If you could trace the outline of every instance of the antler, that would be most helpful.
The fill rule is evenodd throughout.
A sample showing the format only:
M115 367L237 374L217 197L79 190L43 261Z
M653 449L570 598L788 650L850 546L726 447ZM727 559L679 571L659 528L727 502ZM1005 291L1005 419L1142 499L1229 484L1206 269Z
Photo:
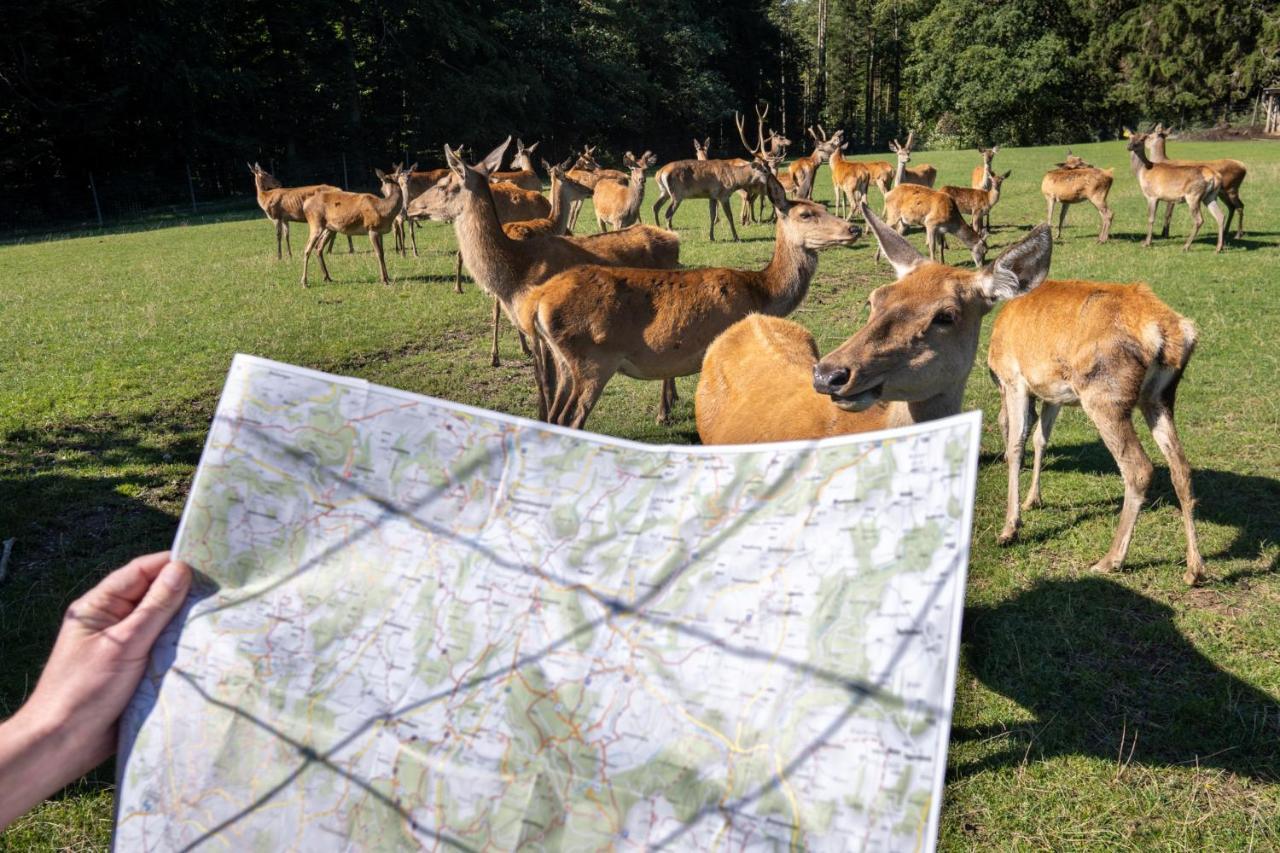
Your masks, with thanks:
M755 156L762 154L762 151L752 147L748 142L745 135L745 117L741 114L735 111L735 121L742 143L749 153ZM761 148L764 146L761 142Z
M758 123L758 140L759 152L763 155L765 148L765 122L770 108L768 103L765 101L763 113L758 102L754 107L757 115Z
M909 152L913 149L914 141L914 130L910 130L907 141L905 145L905 149Z

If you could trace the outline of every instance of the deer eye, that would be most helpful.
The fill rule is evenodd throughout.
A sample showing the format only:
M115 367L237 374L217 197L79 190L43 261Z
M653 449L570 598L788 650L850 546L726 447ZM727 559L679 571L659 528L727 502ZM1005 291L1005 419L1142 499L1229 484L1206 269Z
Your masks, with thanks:
M957 318L955 311L951 309L937 313L932 320L932 326L940 326L947 327L955 325Z

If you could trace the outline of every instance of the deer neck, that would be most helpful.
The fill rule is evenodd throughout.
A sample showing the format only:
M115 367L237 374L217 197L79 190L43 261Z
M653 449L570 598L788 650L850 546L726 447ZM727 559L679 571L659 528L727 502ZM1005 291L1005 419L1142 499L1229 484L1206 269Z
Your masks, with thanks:
M403 207L403 195L400 187L398 183L385 185L384 196L374 202L374 207L382 221L393 219L398 216Z
M903 181L905 175L906 161L899 158L897 164L894 176L894 186L900 185Z
M1136 175L1141 175L1143 171L1151 169L1153 165L1144 152L1136 150L1131 150L1131 165L1132 169Z
M1167 161L1167 157L1164 137L1156 136L1150 147L1149 157L1151 161L1157 163Z
M464 187L460 190L463 194L462 209L454 221L455 233L463 261L479 285L502 301L508 301L518 287L528 264L513 240L507 237L501 226L487 181L480 192L473 192Z
M769 263L760 275L763 288L762 312L778 316L784 316L792 312L805 297L818 263L818 255L816 251L788 240L780 222L776 236L774 253Z

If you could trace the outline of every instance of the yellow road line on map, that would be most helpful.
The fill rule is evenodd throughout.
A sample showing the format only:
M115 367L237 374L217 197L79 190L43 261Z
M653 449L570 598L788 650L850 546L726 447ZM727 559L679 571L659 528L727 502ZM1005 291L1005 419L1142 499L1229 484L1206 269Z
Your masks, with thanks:
M801 819L800 808L793 789L785 775L780 753L775 751L774 754L776 771L780 780L780 784L791 806L793 814L793 826L791 834L790 849L794 851L799 849L801 845Z

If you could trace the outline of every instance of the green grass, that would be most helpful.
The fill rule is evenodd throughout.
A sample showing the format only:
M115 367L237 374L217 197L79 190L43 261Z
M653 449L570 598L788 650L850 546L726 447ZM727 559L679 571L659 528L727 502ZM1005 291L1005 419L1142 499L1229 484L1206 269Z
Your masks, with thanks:
M1078 146L1075 151L1101 166L1116 165L1112 242L1096 245L1098 217L1088 205L1073 207L1064 242L1055 247L1053 276L1149 282L1172 307L1198 321L1202 339L1180 391L1179 425L1194 471L1199 529L1210 581L1191 591L1180 582L1183 544L1176 503L1163 461L1146 438L1159 470L1123 573L1101 578L1086 571L1109 545L1123 489L1114 464L1080 410L1064 411L1048 454L1043 508L1026 514L1021 544L1002 550L993 544L1004 514L1004 473L995 423L997 396L979 357L966 400L985 412L984 452L942 833L945 848L1265 849L1280 846L1280 357L1272 341L1280 324L1280 203L1270 191L1280 180L1280 146L1257 142L1177 144L1173 157L1233 156L1248 162L1246 238L1216 257L1207 230L1188 254L1179 250L1190 220L1180 209L1170 238L1144 250L1145 210L1120 143ZM333 258L334 284L298 285L300 261L274 261L272 227L261 219L0 247L0 538L17 537L9 578L0 585L0 716L13 712L34 683L67 602L131 555L168 546L229 360L239 350L518 414L534 414L533 382L511 330L503 328L503 368L488 366L487 300L469 283L463 296L451 292L453 231L437 225L420 232L421 259L389 258L394 287L380 286L367 244ZM811 294L796 315L829 351L858 328L867 292L892 278L865 243L824 253ZM0 834L0 850L103 846L110 839L110 766ZM653 442L696 442L692 405L696 377L683 380L672 426L654 425L659 385L615 378L588 424L597 431ZM1039 179L1062 149L1002 150L995 165L1014 171L994 212L993 254L1045 215ZM690 201L677 214L685 265L763 266L772 249L771 227L748 227L740 244L706 241L706 204ZM967 184L973 152L920 152L915 161L937 165L942 183ZM829 171L821 169L817 196L830 200ZM294 226L295 251L306 236Z

